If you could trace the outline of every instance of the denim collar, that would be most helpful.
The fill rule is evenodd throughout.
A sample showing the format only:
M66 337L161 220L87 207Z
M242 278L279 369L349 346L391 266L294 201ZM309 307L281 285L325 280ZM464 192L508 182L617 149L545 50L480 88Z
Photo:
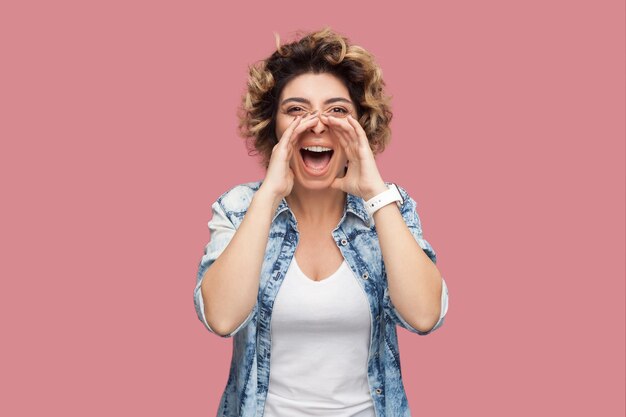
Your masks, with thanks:
M362 198L353 195L347 192L346 204L344 208L344 218L346 213L350 212L360 218L367 227L371 227L371 219L365 208L364 202ZM287 203L285 198L283 197L276 210L274 215L272 219L272 224L278 215L284 211L290 211Z

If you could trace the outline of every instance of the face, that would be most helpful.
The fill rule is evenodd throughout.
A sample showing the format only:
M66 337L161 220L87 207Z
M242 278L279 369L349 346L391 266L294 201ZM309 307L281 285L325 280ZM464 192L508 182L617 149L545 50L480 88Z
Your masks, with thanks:
M349 114L356 118L356 108L350 97L348 90L341 80L332 74L324 73L320 74L306 73L295 78L285 85L279 99L276 126L276 136L280 139L283 133L294 118L299 115L305 115L316 110L321 114L325 114L336 117L345 117ZM299 185L310 189L327 189L336 177L343 177L347 159L344 151L335 132L318 118L316 123L300 134L296 140L293 156L290 162L290 166L294 173L294 182ZM318 146L332 150L319 153L320 147L309 150L303 148Z

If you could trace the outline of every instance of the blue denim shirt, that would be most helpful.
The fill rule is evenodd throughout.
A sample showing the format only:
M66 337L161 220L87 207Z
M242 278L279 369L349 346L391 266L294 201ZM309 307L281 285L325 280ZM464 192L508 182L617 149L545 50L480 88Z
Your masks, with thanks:
M374 222L367 212L362 198L347 194L343 215L338 225L332 232L335 241L369 301L371 325L370 349L367 365L369 387L377 417L404 417L411 416L402 380L396 325L419 335L427 335L442 325L448 308L448 288L442 278L441 312L439 320L431 330L422 332L410 326L394 307L389 296L385 268ZM220 402L217 415L223 417L262 417L269 383L271 345L270 327L273 304L294 254L299 240L296 218L283 197L273 216L260 277L260 285L256 304L245 320L229 334L221 337L233 337L233 350L228 380ZM242 221L254 194L263 181L256 181L235 186L220 196L212 206L212 217L208 224L211 236L199 266L194 294L194 303L198 317L209 331L217 334L207 323L200 289L204 273L224 250ZM415 202L402 187L398 186L404 200L401 213L411 233L432 261L436 263L436 253L424 238Z

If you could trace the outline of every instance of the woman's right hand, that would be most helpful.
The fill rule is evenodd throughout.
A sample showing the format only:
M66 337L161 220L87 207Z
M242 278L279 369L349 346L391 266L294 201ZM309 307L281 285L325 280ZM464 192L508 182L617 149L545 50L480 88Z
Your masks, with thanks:
M259 190L263 189L268 193L277 201L290 194L294 181L294 175L293 171L289 165L294 152L298 152L295 146L296 141L299 135L307 129L315 125L318 121L318 112L316 111L311 114L304 117L300 115L295 118L283 133L277 144L273 147L265 178Z

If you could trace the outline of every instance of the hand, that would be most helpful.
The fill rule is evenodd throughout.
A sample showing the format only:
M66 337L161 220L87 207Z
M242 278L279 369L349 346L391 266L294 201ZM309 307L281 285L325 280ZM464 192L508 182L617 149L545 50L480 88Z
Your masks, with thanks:
M318 116L317 111L303 118L300 115L295 118L283 133L277 144L273 147L265 178L263 181L259 191L262 189L270 194L275 200L279 200L290 194L294 181L294 174L289 164L294 152L297 152L294 145L298 137L301 133L315 125L318 121Z
M338 189L357 196L367 200L388 189L387 188L379 172L366 134L359 122L349 115L345 118L341 118L324 115L319 116L323 122L330 127L339 138L340 143L345 151L348 161L348 169L344 177L336 178L331 185L331 188Z

